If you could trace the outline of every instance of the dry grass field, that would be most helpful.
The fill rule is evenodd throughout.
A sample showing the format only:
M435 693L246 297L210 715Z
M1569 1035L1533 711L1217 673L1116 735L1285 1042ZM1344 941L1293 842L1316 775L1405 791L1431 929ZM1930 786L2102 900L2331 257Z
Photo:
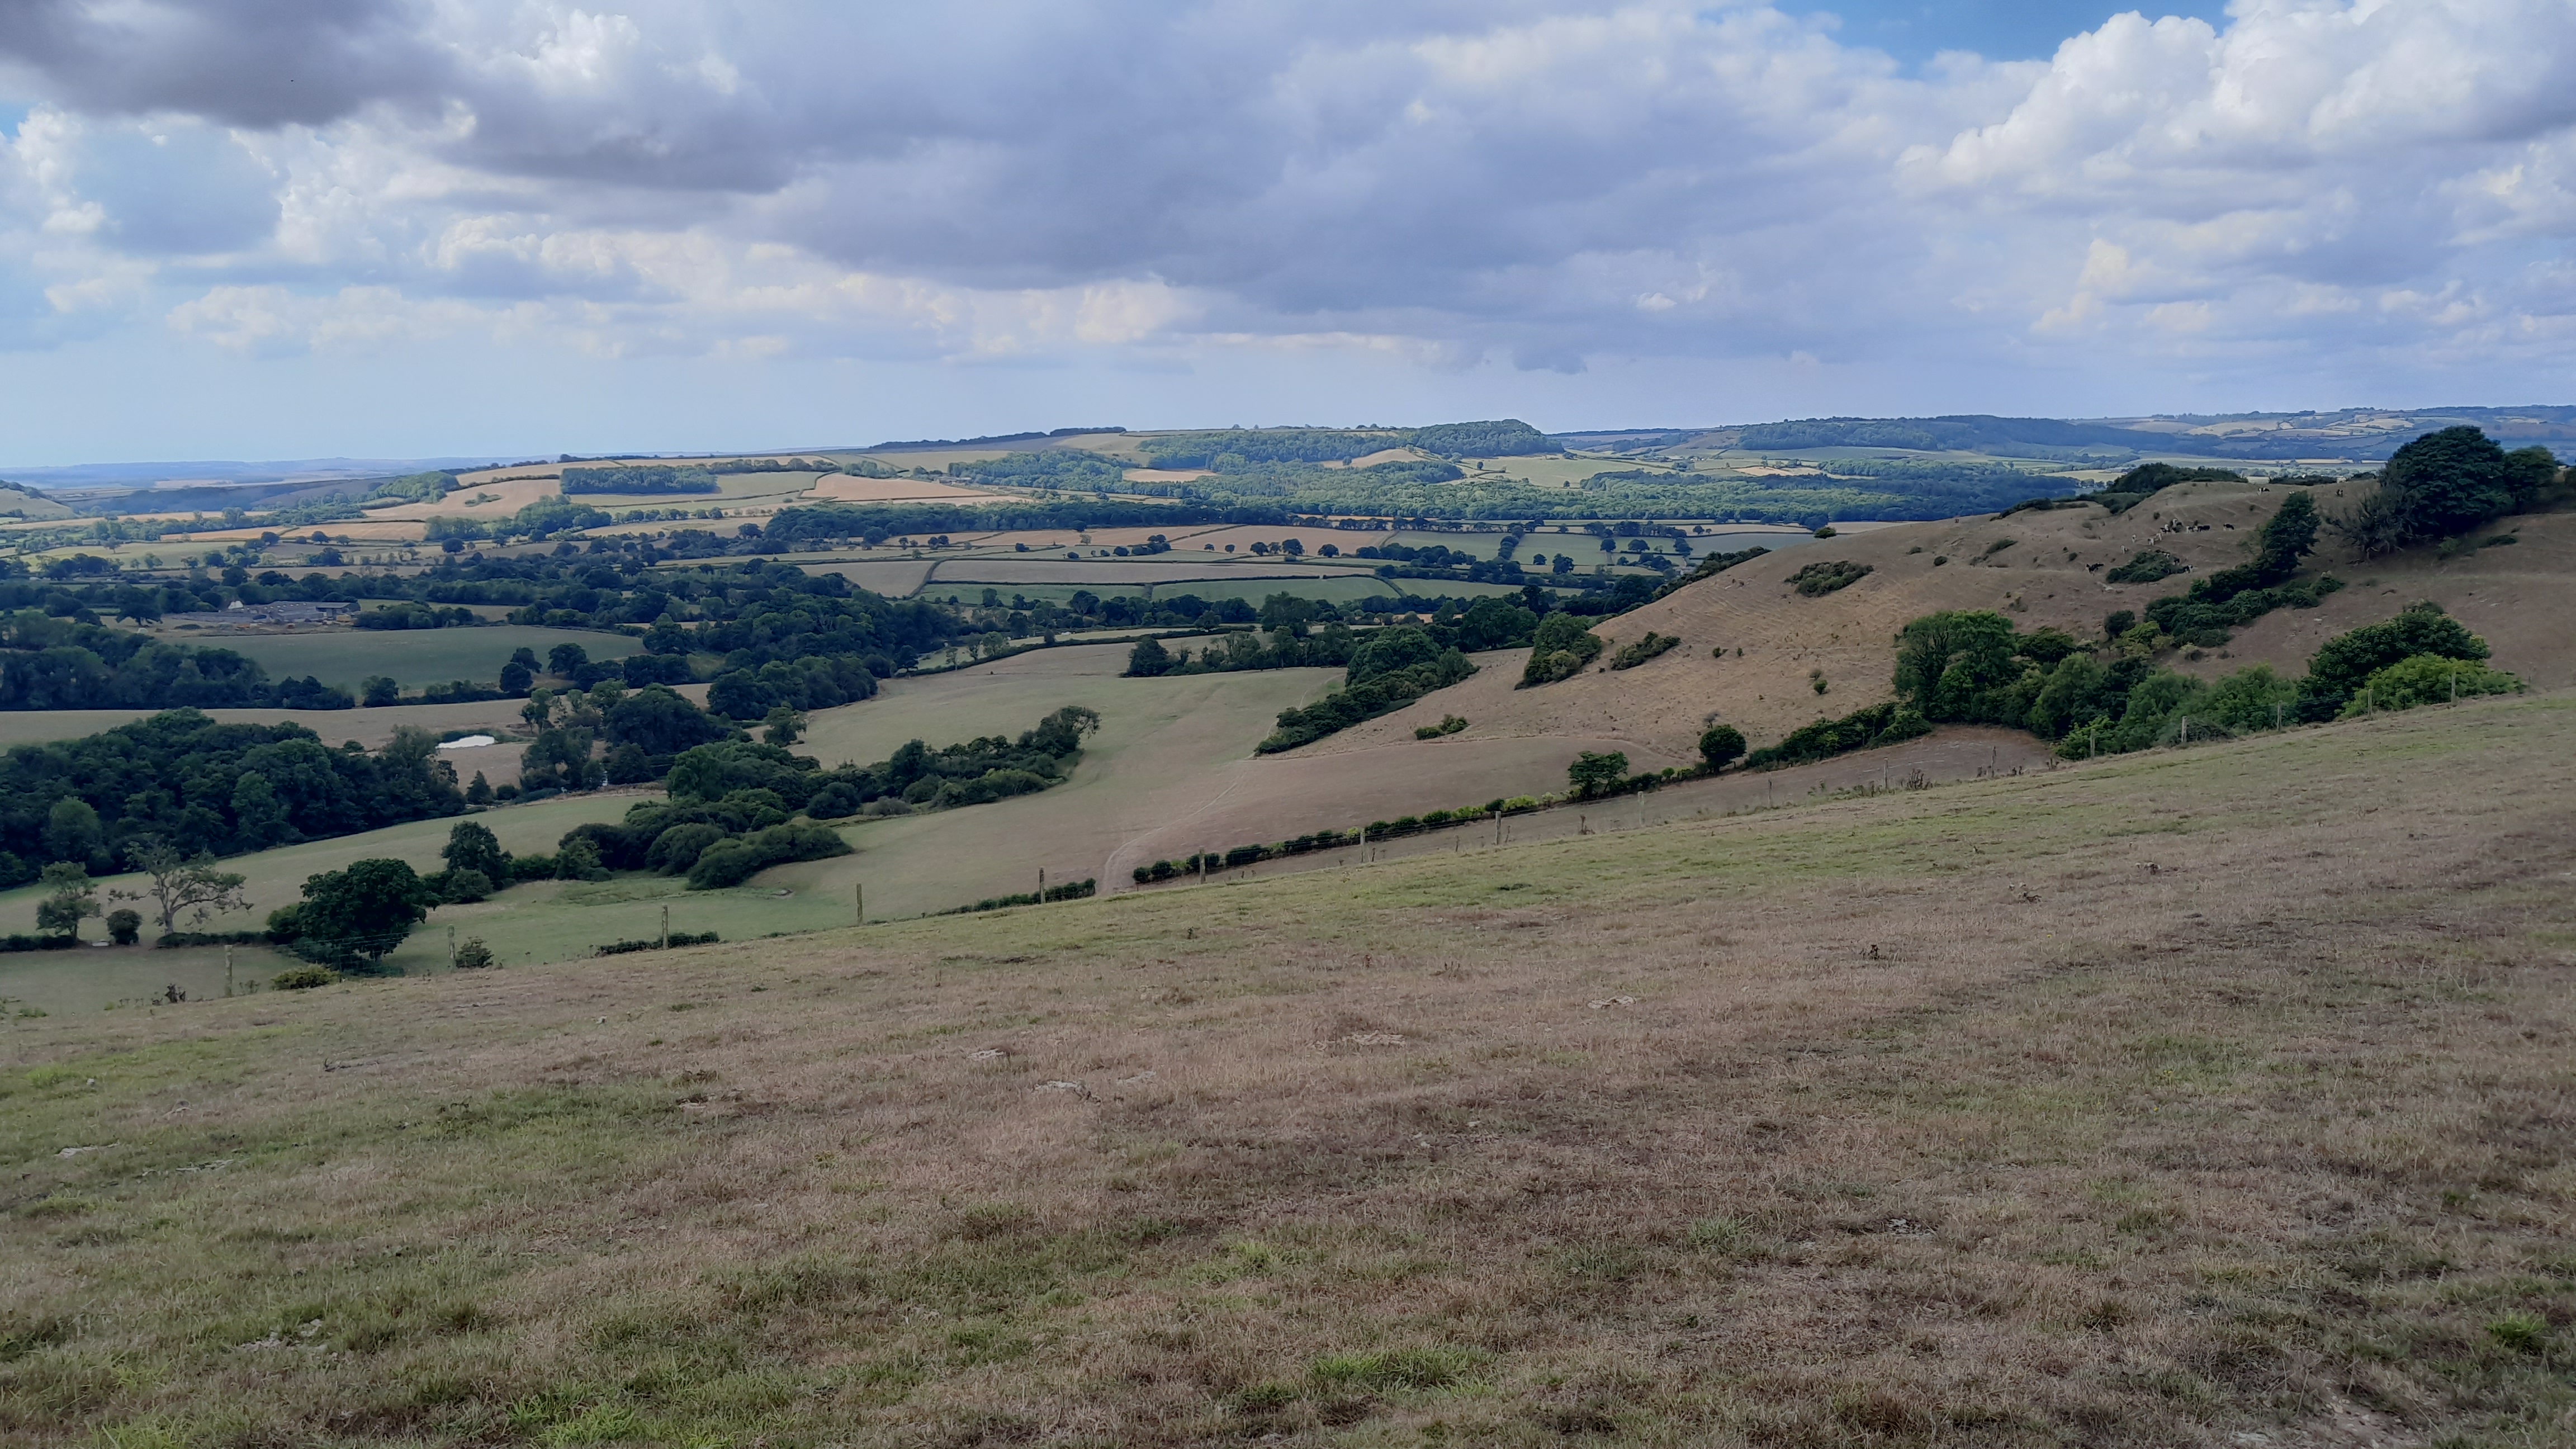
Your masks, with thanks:
M820 479L806 496L806 501L878 502L913 501L959 502L988 502L995 496L990 492L923 480L899 478L877 479L837 473Z
M21 1444L1378 1445L2518 1445L2576 1438L2568 1057L2576 960L2576 702L2563 695L2482 703L1943 789L1264 881L644 957L9 1023L0 1145L12 1165L0 1235L0 1433Z

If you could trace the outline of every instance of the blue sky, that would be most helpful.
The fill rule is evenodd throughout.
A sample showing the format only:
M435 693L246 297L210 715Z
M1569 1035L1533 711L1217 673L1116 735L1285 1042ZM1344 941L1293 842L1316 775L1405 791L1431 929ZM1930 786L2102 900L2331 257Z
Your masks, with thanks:
M17 0L0 13L0 467L143 458L395 456L818 445L1067 425L1410 421L1514 414L1558 430L1863 412L2082 414L2570 400L2576 375L2576 13L2562 0L2238 0L2232 9L1898 0L1824 8L1743 0L962 0L936 7L852 6L816 0Z
M2224 24L2225 8L2222 4L2127 6L2107 3L2069 3L2065 0L1868 0L1858 3L1785 6L1793 15L1834 15L1841 23L1836 36L1846 44L1878 48L1913 68L1945 50L1968 50L1996 60L2040 59L2052 56L2067 37L2091 30L2111 16L2131 9L2198 18L2216 27Z

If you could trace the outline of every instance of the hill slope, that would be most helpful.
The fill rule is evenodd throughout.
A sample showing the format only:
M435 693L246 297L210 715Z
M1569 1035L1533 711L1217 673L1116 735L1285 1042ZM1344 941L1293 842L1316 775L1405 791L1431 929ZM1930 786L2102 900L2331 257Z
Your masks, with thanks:
M2576 1404L2558 1358L2576 1308L2567 1255L2565 1052L2576 1031L2566 874L2576 866L2576 698L2482 702L1930 792L1272 881L592 963L17 1022L5 1038L7 1354L0 1358L0 1431L21 1444L467 1441L1175 1445L1236 1441L2095 1445L2565 1442ZM2356 778L2384 809L2351 813Z
M2171 487L2116 518L2096 506L1897 525L1848 534L1738 566L1596 626L1612 652L1650 632L1681 637L1684 645L1629 671L1593 670L1553 685L1518 691L1516 671L1494 670L1310 748L1318 752L1369 750L1452 712L1472 720L1461 740L1588 733L1624 739L1660 760L1686 758L1709 717L1726 720L1762 745L1824 714L1838 715L1890 697L1896 632L1909 620L1943 609L2000 609L2025 629L2048 624L2085 639L2100 638L2104 616L2183 590L2196 576L2245 561L2255 532L2292 489L2256 484L2198 483ZM2296 675L2324 638L2392 616L2415 599L2434 599L2495 646L2495 664L2544 689L2576 682L2576 512L2505 520L2520 542L2443 562L2428 550L2366 563L2328 541L2309 564L2351 584L2316 610L2281 610L2244 629L2227 648L2178 667L2213 674L2260 661ZM2109 584L2103 576L2147 548L2167 550L2195 570L2152 584ZM1804 567L1837 560L1870 567L1867 577L1819 598L1798 594L1787 581ZM1811 677L1820 671L1829 692L1817 695Z

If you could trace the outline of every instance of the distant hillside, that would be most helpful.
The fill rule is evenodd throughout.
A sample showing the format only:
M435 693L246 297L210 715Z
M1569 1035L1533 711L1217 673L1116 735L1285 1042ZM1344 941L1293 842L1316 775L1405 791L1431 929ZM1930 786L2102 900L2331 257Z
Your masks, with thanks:
M10 484L0 483L0 518L19 518L33 520L49 520L75 516L75 510L61 503L30 490Z
M1570 446L1633 453L1683 456L1733 450L1764 452L1851 448L1985 454L1999 458L2098 459L2116 463L2162 454L2290 464L2314 461L2377 462L2420 434L2460 424L2476 426L2508 445L2551 444L2565 457L2576 457L2576 406L2464 407L2406 410L2359 408L2329 412L2172 415L2101 419L2062 419L1965 415L1901 418L1830 417L1722 427L1551 435Z

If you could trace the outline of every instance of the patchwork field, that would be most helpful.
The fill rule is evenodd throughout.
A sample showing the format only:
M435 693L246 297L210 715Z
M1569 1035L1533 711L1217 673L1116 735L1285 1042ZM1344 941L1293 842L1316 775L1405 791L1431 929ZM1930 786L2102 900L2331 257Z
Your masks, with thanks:
M0 1431L26 1444L405 1442L1201 1445L1210 1443L2154 1446L2563 1444L2576 1434L2566 1049L2575 1035L2576 701L2563 695L2467 705L2002 780L1257 882L595 962L11 1022L0 1146L16 1169L0 1231Z
M809 501L873 502L901 502L924 501L955 502L990 501L995 495L990 492L924 480L900 478L880 479L841 474L823 478L813 486L807 496Z

